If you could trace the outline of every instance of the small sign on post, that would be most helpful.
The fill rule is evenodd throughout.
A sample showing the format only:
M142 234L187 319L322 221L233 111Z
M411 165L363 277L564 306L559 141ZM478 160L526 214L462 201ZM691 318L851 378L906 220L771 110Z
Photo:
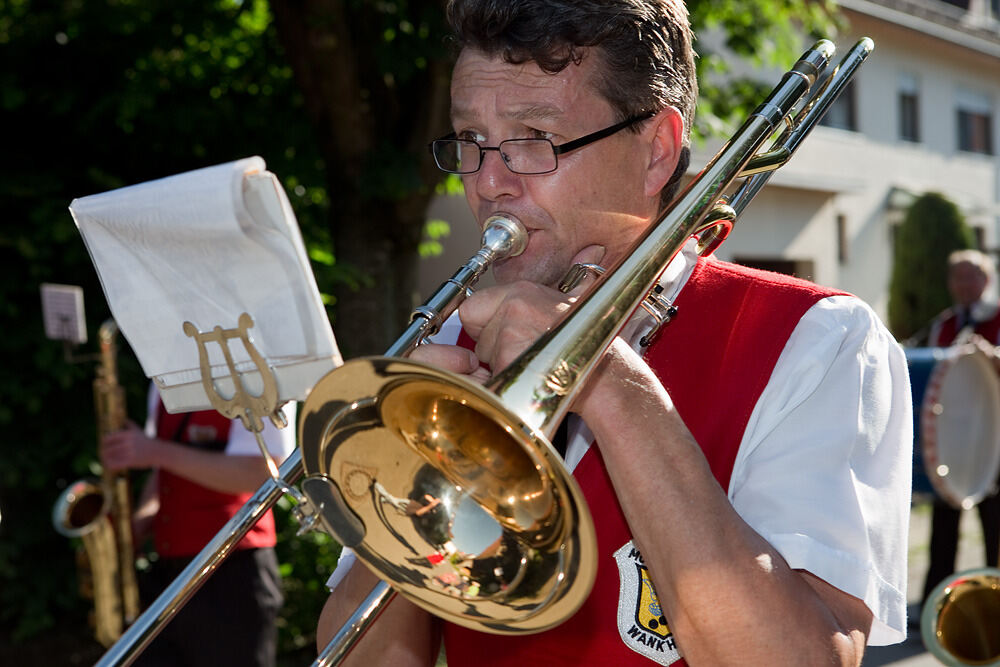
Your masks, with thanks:
M48 338L54 340L63 340L75 344L83 344L87 342L87 337L82 288L78 286L46 283L42 283L41 288L41 296L45 333Z

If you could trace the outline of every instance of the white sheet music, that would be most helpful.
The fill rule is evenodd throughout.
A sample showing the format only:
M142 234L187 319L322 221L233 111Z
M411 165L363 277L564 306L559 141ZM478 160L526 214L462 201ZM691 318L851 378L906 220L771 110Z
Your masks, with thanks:
M113 316L138 357L145 373L157 383L169 412L211 408L208 398L202 387L197 343L183 332L183 322L189 321L202 331L236 328L239 315L245 311L253 318L252 341L277 376L279 401L302 400L316 381L342 361L315 282L297 223L282 186L258 156L74 200L70 207L100 277ZM230 346L236 365L250 391L260 390L260 375L242 346ZM213 376L221 394L231 395L232 383L220 348L208 346Z

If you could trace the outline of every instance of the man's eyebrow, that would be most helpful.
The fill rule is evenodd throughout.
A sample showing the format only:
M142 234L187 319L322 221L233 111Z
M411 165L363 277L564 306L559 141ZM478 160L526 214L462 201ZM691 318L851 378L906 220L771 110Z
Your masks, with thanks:
M500 117L520 121L527 121L548 120L561 117L565 114L562 109L552 105L540 104L533 104L507 110L501 113ZM479 114L471 108L463 107L453 107L450 115L453 120L459 118L469 121L475 121L479 119Z
M563 111L557 107L550 105L531 105L525 107L513 110L507 115L513 119L522 121L527 120L547 120L563 116Z

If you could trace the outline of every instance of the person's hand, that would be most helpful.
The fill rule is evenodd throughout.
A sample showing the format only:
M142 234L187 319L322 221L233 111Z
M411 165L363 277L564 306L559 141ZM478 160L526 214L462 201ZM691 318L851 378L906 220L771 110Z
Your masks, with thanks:
M481 361L495 372L507 366L563 317L577 299L591 287L594 280L583 281L567 294L546 286L524 281L480 289L470 296L458 307L464 330L477 342L474 353L459 346L432 344L418 346L409 355L411 359L425 362L468 377L481 384L491 377L490 371L482 367ZM573 263L597 264L603 259L605 248L593 244L582 250L574 258Z
M998 349L984 337L977 333L972 333L966 341L966 344L973 346L988 356L986 357L994 358L998 356Z
M985 338L979 334L972 333L965 344L971 346L980 351L992 362L997 372L1000 373L1000 348L992 344Z
M157 458L158 448L154 440L148 438L140 428L133 422L129 421L124 429L105 435L100 443L99 454L102 465L106 468L113 471L128 469L155 467L158 463Z
M490 373L487 369L482 367L474 352L457 345L428 343L420 345L413 349L408 356L409 359L423 362L466 377L480 385L490 378Z

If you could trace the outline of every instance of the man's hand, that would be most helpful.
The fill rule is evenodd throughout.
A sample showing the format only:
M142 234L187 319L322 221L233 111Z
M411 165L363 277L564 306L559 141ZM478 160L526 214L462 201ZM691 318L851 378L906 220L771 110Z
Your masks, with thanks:
M992 363L997 373L1000 373L1000 347L995 346L982 336L976 333L972 333L964 342L965 351L970 353L975 350L982 352Z
M458 309L464 330L477 342L474 354L457 346L443 345L420 345L411 353L410 358L432 364L460 374L466 375L481 383L489 379L490 373L480 366L480 360L495 372L506 367L542 335L560 321L579 297L592 287L593 280L585 280L567 295L553 288L525 281L481 289L468 297ZM606 253L604 247L594 245L583 249L573 258L573 263L599 263Z
M467 376L476 383L483 384L491 376L490 372L481 366L479 360L473 351L456 345L438 344L426 344L418 346L407 356L411 359L427 363L454 373Z
M102 465L106 468L113 471L128 469L156 467L159 463L157 456L158 450L155 440L148 438L140 428L133 422L129 421L124 429L105 435L99 448L99 455Z

